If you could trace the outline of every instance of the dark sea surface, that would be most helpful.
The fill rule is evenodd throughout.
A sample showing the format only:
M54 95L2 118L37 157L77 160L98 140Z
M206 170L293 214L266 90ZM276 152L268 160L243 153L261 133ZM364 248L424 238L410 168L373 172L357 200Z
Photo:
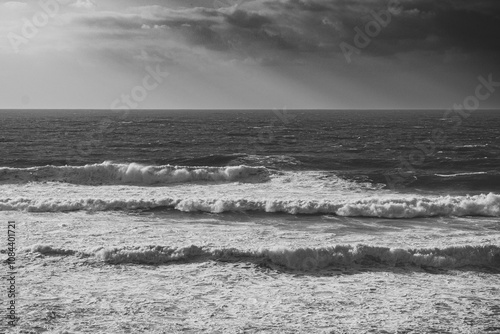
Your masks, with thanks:
M456 113L439 110L415 111L384 110L308 111L106 111L15 111L0 111L0 166L22 168L45 166L80 166L108 161L115 163L137 163L145 165L226 166L244 165L261 166L276 170L325 171L350 180L384 185L394 190L463 194L500 191L500 111L473 111L466 119Z

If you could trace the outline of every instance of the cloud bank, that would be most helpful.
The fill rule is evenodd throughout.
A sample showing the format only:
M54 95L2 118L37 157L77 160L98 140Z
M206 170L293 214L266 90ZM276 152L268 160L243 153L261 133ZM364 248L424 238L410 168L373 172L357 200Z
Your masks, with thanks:
M495 0L466 1L392 0L258 0L240 1L236 0L194 1L191 6L180 0L168 2L157 0L142 1L130 0L117 1L61 0L57 2L57 10L45 25L37 28L36 38L25 38L26 22L34 24L36 16L44 15L43 2L46 7L57 0L11 1L4 3L0 18L7 18L0 25L0 34L7 36L0 44L0 55L7 57L13 54L13 34L25 39L16 43L22 54L40 57L56 52L89 64L121 64L138 70L145 65L160 61L171 65L172 72L201 73L206 77L222 71L235 73L249 67L258 72L274 68L276 78L287 76L291 81L301 76L299 67L309 67L308 73L316 73L320 76L329 71L331 77L339 77L348 85L367 75L373 81L383 78L382 74L389 67L402 73L413 72L412 76L426 76L424 68L437 67L442 71L460 71L466 79L488 68L491 73L497 73L499 67L494 62L500 51L500 38L497 33L500 22L500 3ZM349 55L350 61L346 63L346 43L357 50ZM332 80L324 78L313 85L323 86ZM294 66L295 70L285 70L285 66ZM312 85L304 79L302 85Z

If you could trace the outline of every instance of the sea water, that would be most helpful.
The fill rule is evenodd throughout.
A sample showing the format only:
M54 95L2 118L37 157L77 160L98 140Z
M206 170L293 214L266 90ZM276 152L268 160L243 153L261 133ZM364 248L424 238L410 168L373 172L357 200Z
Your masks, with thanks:
M20 224L19 249L35 263L51 266L50 258L75 264L82 258L91 259L96 266L165 265L183 272L187 266L226 262L267 264L277 272L317 273L334 268L425 268L429 270L498 270L500 266L500 141L498 137L500 114L496 111L478 111L465 120L447 119L442 111L126 111L26 111L0 112L0 216L4 221L15 220ZM224 268L214 267L211 275L219 275Z

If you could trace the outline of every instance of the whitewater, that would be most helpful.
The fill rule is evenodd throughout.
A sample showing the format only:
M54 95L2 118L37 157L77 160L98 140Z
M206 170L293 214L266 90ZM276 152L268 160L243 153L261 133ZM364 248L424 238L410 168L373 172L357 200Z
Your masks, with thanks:
M210 212L214 213L256 211L271 213L308 214L333 214L341 216L362 217L405 218L443 216L500 216L500 196L493 193L470 196L436 196L409 194L404 195L380 189L381 185L352 182L324 172L283 172L270 170L264 167L237 166L219 167L172 166L146 166L134 163L128 164L105 163L76 167L64 166L60 167L52 166L25 168L0 168L0 185L2 192L0 199L0 211L17 210L35 212L130 210L173 209L186 212ZM45 196L48 192L53 193L50 197Z

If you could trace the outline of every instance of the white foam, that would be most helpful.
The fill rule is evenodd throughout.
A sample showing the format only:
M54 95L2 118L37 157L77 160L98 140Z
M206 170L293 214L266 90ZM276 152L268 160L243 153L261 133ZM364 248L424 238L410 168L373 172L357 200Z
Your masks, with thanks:
M435 174L436 176L441 177L454 177L465 176L480 175L489 174L486 172L471 172L469 173L465 173L447 174Z
M189 212L210 212L215 213L244 211L279 212L294 214L335 214L340 216L361 217L405 218L442 216L500 216L500 195L491 193L472 196L407 197L403 198L393 197L369 197L357 200L341 199L324 200L298 199L260 199L225 197L227 198L165 197L149 199L139 198L96 198L78 199L44 198L32 199L23 197L13 198L0 198L0 211L20 211L43 212L74 211L84 210L91 211L122 210L165 208L173 208L180 211Z
M63 182L87 185L116 184L150 185L188 182L203 181L229 182L236 181L265 181L269 176L269 171L264 167L237 166L219 167L169 166L148 166L135 163L125 164L118 164L110 162L80 166L50 166L26 168L0 168L0 183L38 182Z
M185 247L151 246L143 246L99 248L86 252L62 249L55 249L48 245L36 245L25 250L32 252L36 252L48 255L68 255L79 254L89 256L93 256L102 261L114 264L130 263L147 264L163 264L181 261L197 261L201 260L232 261L270 262L290 269L311 271L340 265L349 266L357 264L372 265L385 265L392 266L401 265L428 266L444 268L454 268L473 265L500 267L500 247L492 245L447 247L442 249L408 249L381 247L360 244L358 245L338 245L329 247L311 248L264 248L256 250L245 250L234 248L212 248L193 245Z

